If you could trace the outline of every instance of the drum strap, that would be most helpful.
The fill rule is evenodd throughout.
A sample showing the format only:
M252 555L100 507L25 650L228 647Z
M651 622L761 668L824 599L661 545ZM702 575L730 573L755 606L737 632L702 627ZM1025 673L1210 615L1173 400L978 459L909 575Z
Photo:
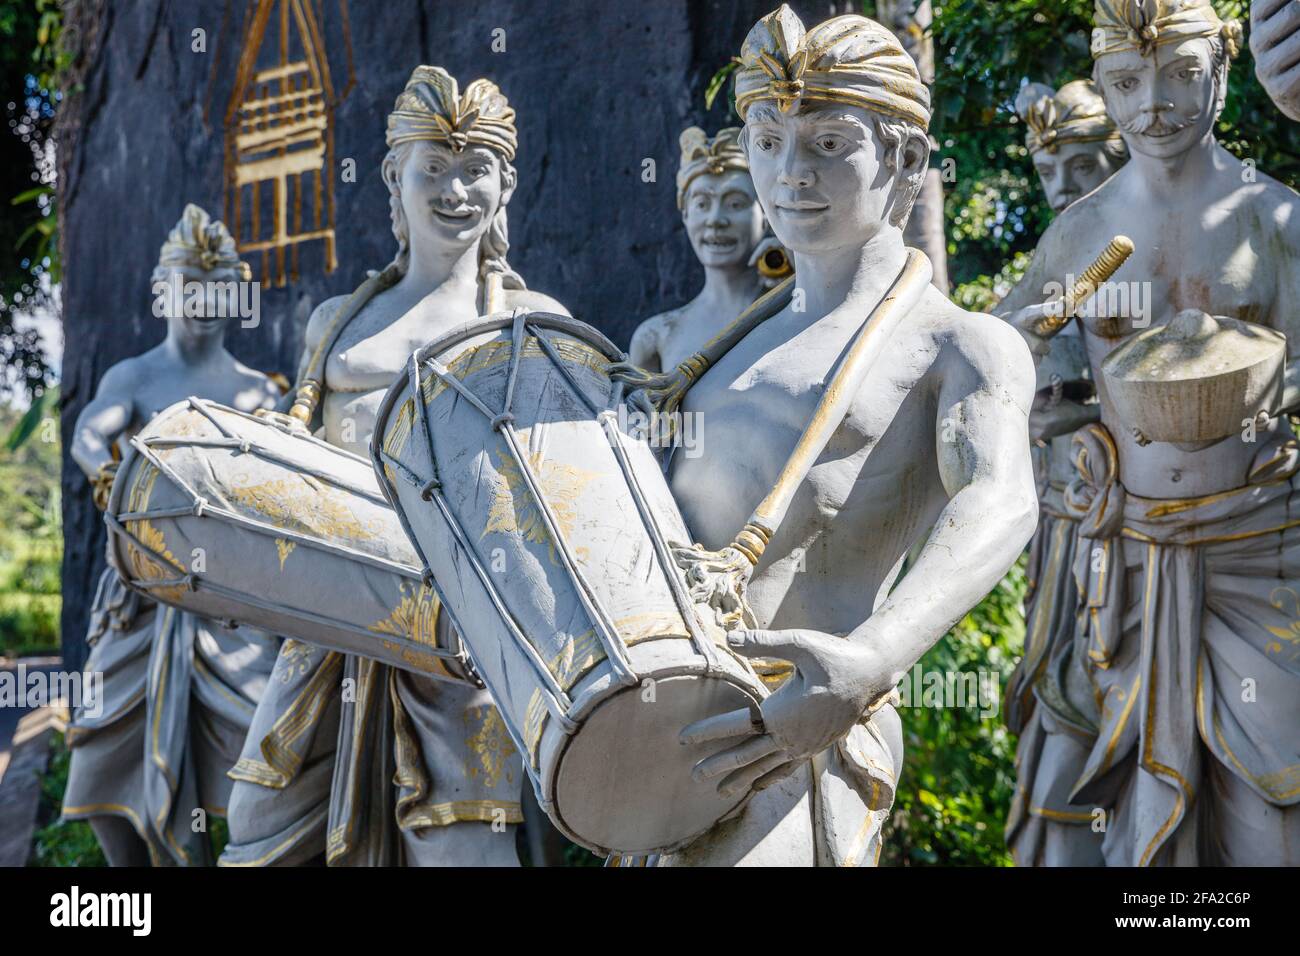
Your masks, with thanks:
M857 332L826 386L811 418L771 490L755 510L731 544L756 566L772 535L784 518L795 493L841 423L867 374L874 366L894 331L919 302L931 280L932 266L922 251L908 248L904 266L887 293L867 317Z

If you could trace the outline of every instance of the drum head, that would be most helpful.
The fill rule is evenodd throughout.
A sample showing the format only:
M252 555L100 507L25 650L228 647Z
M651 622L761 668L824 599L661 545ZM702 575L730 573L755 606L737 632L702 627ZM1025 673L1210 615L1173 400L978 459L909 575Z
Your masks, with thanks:
M652 700L644 699L649 690L635 686L607 698L586 718L582 730L565 749L556 780L556 802L567 828L587 844L625 853L661 853L697 837L749 797L747 792L724 798L716 790L722 777L695 783L690 772L699 761L739 742L741 737L689 746L678 742L681 729L695 721L729 711L752 708L752 701L742 689L724 678L683 676L657 679Z

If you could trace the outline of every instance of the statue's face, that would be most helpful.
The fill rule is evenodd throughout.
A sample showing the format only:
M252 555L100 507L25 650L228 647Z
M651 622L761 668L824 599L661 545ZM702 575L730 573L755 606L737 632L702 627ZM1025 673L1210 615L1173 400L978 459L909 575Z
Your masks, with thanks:
M228 266L205 270L197 266L170 267L162 276L155 272L158 281L168 283L169 289L163 295L164 313L169 320L179 321L182 331L195 336L205 336L223 333L225 320L237 314L240 302L239 287L242 277L239 271ZM180 301L173 301L170 294L170 285L179 282Z
M688 188L682 211L685 226L697 258L707 268L746 268L754 250L764 235L765 219L750 176L742 170L729 170L720 175L706 174L698 176Z
M1136 50L1126 50L1104 55L1097 60L1097 78L1109 113L1118 125L1131 151L1156 158L1174 158L1211 133L1215 119L1216 87L1210 42L1203 38L1193 38L1179 43L1156 47L1151 55L1144 57Z
M499 206L508 199L509 191L503 182L501 158L492 150L481 146L468 146L458 152L439 142L416 141L401 171L399 181L400 199L414 248L425 243L468 246L486 233Z
M818 253L864 244L887 225L887 213L897 177L884 163L885 147L876 134L871 115L863 108L803 100L798 107L784 113L765 103L754 106L747 115L745 141L752 179L773 231L783 245L798 253Z
M1117 170L1117 164L1101 143L1067 143L1059 146L1055 154L1041 149L1034 154L1034 164L1050 205L1055 212L1060 212L1077 199L1095 189Z

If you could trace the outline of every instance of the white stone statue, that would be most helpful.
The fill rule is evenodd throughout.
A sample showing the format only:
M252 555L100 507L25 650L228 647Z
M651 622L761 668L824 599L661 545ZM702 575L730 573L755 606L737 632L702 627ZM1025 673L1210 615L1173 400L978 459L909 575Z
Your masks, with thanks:
M231 801L231 838L221 865L294 865L324 854L330 864L516 865L515 830L521 819L522 765L487 691L398 671L370 661L287 641L233 776L238 780ZM556 300L529 290L507 263L507 207L516 186L514 111L494 83L477 79L462 91L442 67L417 66L388 119L388 152L382 166L398 248L396 260L351 295L329 299L316 309L308 324L294 414L316 426L330 443L366 456L379 403L413 351L442 333L492 311L519 307L568 314Z
M1048 229L1023 280L998 307L1040 352L1056 284L1083 266L1117 233L1130 237L1136 250L1081 315L1083 338L1100 401L1100 420L1074 436L1076 473L1064 503L1080 522L1075 574L1081 590L1073 637L1047 664L1036 693L1045 716L1035 766L1021 766L1030 818L1016 848L1025 864L1296 864L1300 834L1300 660L1295 635L1300 614L1300 542L1294 518L1297 458L1286 411L1298 404L1295 303L1300 292L1300 203L1296 193L1230 155L1215 142L1214 125L1225 103L1229 67L1240 41L1240 27L1221 21L1208 0L1163 0L1139 4L1098 0L1092 42L1095 81L1131 152L1131 161L1098 189L1067 207ZM1224 378L1243 360L1242 338L1260 325L1286 334L1289 359L1274 384L1274 400L1261 418L1247 391ZM1239 425L1227 438L1204 427L1225 417Z
M1128 160L1128 150L1114 123L1105 112L1105 105L1091 80L1075 80L1057 90L1040 83L1028 83L1016 97L1016 112L1028 128L1026 144L1051 208L1058 213L1072 202L1095 189Z
M768 232L766 217L756 197L745 154L738 141L740 129L724 128L711 138L694 125L680 134L681 162L677 176L677 204L693 249L705 273L704 289L688 304L648 318L637 327L629 348L630 361L649 372L670 369L695 352L745 310L770 285L759 270L764 255L776 248Z
M1254 0L1250 7L1251 27L1249 39L1257 78L1279 109L1290 119L1300 121L1300 3L1295 0Z
M1074 430L1096 420L1099 414L1087 359L1076 325L1070 324L1051 340L1049 356L1039 365L1038 390L1030 417L1041 520L1030 547L1025 602L1026 638L1023 656L1007 685L1005 714L1008 727L1022 738L1016 766L1032 766L1033 752L1043 735L1027 731L1029 722L1042 719L1035 706L1034 687L1059 644L1071 640L1077 596L1073 568L1078 521L1064 506L1064 493L1074 474L1072 439ZM1057 213L1104 182L1128 160L1128 150L1092 81L1076 80L1055 91L1043 84L1027 84L1016 99L1016 111L1028 129L1025 141L1049 203ZM1018 790L1008 817L1007 838L1014 856L1028 816L1025 791Z
M794 665L789 679L763 703L761 727L745 712L720 714L683 730L684 738L730 742L695 770L725 791L760 788L741 813L658 863L665 865L872 865L902 767L902 729L892 701L895 687L926 650L991 589L1016 559L1036 526L1036 505L1026 424L1035 381L1031 358L1013 330L992 317L964 312L931 286L925 258L903 246L902 230L927 168L929 97L914 64L888 30L861 16L839 16L808 31L785 5L758 22L745 40L735 84L744 147L759 199L780 242L793 253L795 272L779 308L721 355L697 357L648 386L652 395L670 398L696 377L680 408L706 425L700 456L673 455L669 481L689 528L720 567L739 568L752 555L746 592L752 624L732 632L733 649L749 658L779 658ZM807 469L786 470L802 434L817 452ZM828 387L850 342L859 373ZM815 417L823 391L844 397ZM923 539L909 572L899 577L905 554Z
M88 819L111 865L184 865L212 863L207 827L194 831L195 811L224 816L232 784L224 774L235 761L279 648L278 638L248 627L232 628L154 603L129 590L111 567L101 577L91 615L87 672L103 674L103 699L76 707L67 734L71 760L62 816ZM272 407L283 390L269 377L238 362L223 346L231 303L218 301L249 275L226 228L197 206L189 205L163 245L152 280L168 329L162 344L110 367L76 421L70 455L93 482L97 505L104 508L122 448L161 410L192 395L210 398L246 412Z

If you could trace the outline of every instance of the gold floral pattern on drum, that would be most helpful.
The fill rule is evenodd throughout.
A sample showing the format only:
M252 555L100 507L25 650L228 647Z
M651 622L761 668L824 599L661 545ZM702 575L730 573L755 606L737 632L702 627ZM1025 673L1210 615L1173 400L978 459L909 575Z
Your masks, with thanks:
M506 726L496 707L491 705L467 708L463 716L468 735L466 742L469 751L477 757L477 766L467 762L465 769L468 778L473 779L481 776L485 785L490 788L496 787L503 774L508 785L513 783L513 775L507 768L508 760L518 752L509 737Z
M126 552L130 573L133 578L146 583L173 579L187 572L167 547L163 532L147 519L125 521L125 526L132 539L127 545ZM128 498L128 512L135 513L147 511L155 483L160 473L159 469L150 463L143 463L133 479ZM163 600L178 600L184 590L182 586L151 589ZM153 555L163 558L171 567L164 567ZM149 550L142 550L137 543Z
M512 343L508 340L495 340L461 353L447 367L447 372L464 382L470 376L490 368L507 363L511 357ZM597 372L599 377L593 384L605 378L605 372L610 360L593 348L581 342L567 337L553 336L547 340L572 373L584 368ZM426 406L449 387L443 379L430 374L421 384L421 390ZM534 337L525 341L521 362L541 359L550 360ZM604 391L608 392L608 379L604 380Z
M431 647L437 647L436 632L439 607L439 602L435 592L422 584L404 584L400 584L400 600L387 617L370 625L368 629L372 632L406 638Z
M505 483L504 490L497 486L480 539L493 532L521 535L528 542L547 545L552 563L556 561L555 543L550 539L539 507L529 490L517 462L501 449L497 449L498 473ZM547 459L533 452L529 457L531 467L536 475L562 535L570 533L577 518L576 503L585 486L599 475Z
M231 488L230 494L238 505L277 528L297 531L318 537L348 543L373 538L373 530L362 524L348 506L343 496L329 486L307 475L292 479L277 479L253 485ZM275 539L281 571L286 559L294 549L294 542L284 539Z

